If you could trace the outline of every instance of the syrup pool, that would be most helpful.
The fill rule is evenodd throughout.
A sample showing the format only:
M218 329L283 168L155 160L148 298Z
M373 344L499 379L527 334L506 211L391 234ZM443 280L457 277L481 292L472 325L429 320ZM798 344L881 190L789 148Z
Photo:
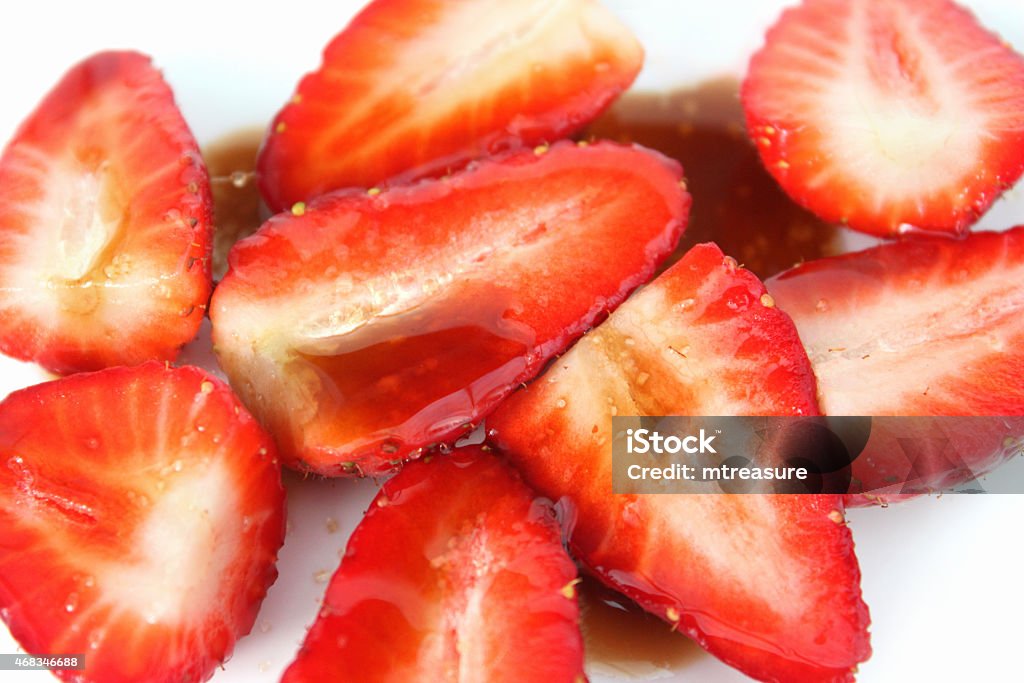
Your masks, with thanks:
M506 319L507 302L495 296L478 295L461 297L466 303L457 306L445 301L394 316L377 319L345 336L324 353L299 352L297 361L313 368L319 381L318 422L329 424L341 435L367 435L345 449L358 454L361 448L378 448L397 461L407 456L418 436L426 434L441 440L463 425L468 432L480 411L491 405L525 372L528 353L534 344L534 332L524 324Z
M693 202L688 227L673 256L662 267L667 268L695 244L711 241L763 279L803 261L844 252L848 230L825 223L793 202L763 168L756 149L745 133L738 81L732 77L707 81L687 89L653 93L627 93L585 131L587 137L635 143L655 149L681 162Z
M675 631L664 621L648 613L627 598L603 586L595 579L585 577L577 587L580 603L581 622L588 673L592 676L598 674L620 678L645 680L663 678L706 655L695 642Z
M235 242L253 233L261 224L261 205L259 192L255 178L256 159L264 133L264 127L254 127L237 130L204 147L202 153L209 173L214 205L213 274L218 281L227 272L227 254Z

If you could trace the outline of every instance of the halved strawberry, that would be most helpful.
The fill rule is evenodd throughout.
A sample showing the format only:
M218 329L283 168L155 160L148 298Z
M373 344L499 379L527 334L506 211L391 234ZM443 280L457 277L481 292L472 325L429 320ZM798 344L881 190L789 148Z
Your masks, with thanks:
M990 474L998 467L1024 451L1024 416L999 416L938 415L892 418L876 418L872 420L869 438L850 467L851 486L845 498L847 506L883 505L962 486L969 489L985 490L990 482L998 483L999 473Z
M0 159L0 318L0 351L20 359L36 361L53 372L66 373L173 358L181 346L196 336L210 292L209 245L211 226L211 200L207 174L195 142L175 104L172 93L148 58L135 52L105 52L89 58L71 69L22 125Z
M757 145L767 168L795 200L829 221L844 222L859 230L883 236L915 231L962 233L1024 172L1024 58L983 27L969 11L948 0L805 0L800 6L786 11L767 35L764 47L752 58L742 92L749 133Z
M868 656L867 610L860 597L859 571L838 495L612 495L612 415L817 415L813 375L791 320L774 305L761 283L712 244L695 246L684 258L623 305L525 389L511 396L488 420L490 435L539 493L566 502L573 522L569 548L593 574L695 639L715 655L755 677L775 681L848 681L854 666Z
M272 441L222 382L196 368L172 368L153 361L140 366L81 374L14 392L0 404L0 601L0 614L22 646L31 654L85 653L86 670L56 672L61 679L85 683L205 681L230 653L237 638L249 632L266 591L276 577L275 558L284 536L284 494Z
M486 154L555 141L579 129L603 110L636 77L643 60L642 48L626 27L595 0L572 0L556 3L540 0L377 0L371 3L326 47L320 69L303 77L293 98L271 123L258 163L261 190L268 205L277 211L330 190L348 187L368 188L395 177L403 179L442 175Z
M914 240L806 263L771 279L767 284L778 305L793 317L816 373L822 409L828 415L978 415L1003 416L987 424L974 423L958 438L956 429L930 436L953 439L956 456L975 473L987 471L1014 453L1004 442L1024 434L1024 415L1024 287L1024 229L1024 225L1004 233L976 233L960 241L938 238ZM864 450L874 464L868 486L886 481L903 483L911 455L892 446L896 438L926 437L926 433L900 434L879 431ZM915 476L933 473L935 486L953 484L937 461ZM947 461L955 469L957 461Z
M257 234L237 244L230 255L230 271L216 290L211 311L215 348L220 362L245 401L273 432L288 464L327 475L382 473L421 453L421 448L458 437L493 409L517 384L526 380L653 273L657 264L671 251L685 224L690 198L681 186L679 165L649 151L606 143L579 146L564 141L545 151L522 151L479 163L452 177L379 192L344 191L330 194L271 219Z
M408 465L384 486L351 537L345 555L328 588L323 607L295 661L284 674L283 683L449 681L577 683L585 680L575 591L576 567L563 549L559 525L550 502L535 497L504 462L478 447L470 447Z

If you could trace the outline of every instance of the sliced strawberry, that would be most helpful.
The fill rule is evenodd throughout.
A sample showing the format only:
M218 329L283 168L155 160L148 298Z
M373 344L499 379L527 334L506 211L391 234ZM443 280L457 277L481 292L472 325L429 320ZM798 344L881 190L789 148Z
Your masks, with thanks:
M0 351L20 359L35 361L55 372L66 373L139 363L149 359L169 360L197 333L210 292L209 252L211 203L207 174L194 139L176 106L171 91L146 56L131 52L108 52L95 55L74 67L24 122L0 158L0 319Z
M913 240L803 264L770 280L768 286L779 305L793 317L817 375L821 407L829 415L959 415L1024 416L1024 267L1024 225L1004 233L976 233L960 241L938 238ZM976 474L989 470L1015 451L1006 448L1005 439L1024 435L1024 419L1013 417L972 425L957 438L957 430L931 436L953 439L953 451ZM886 480L903 483L912 455L891 446L897 438L923 437L927 434L879 432L864 450L872 459L874 474L860 473L870 488ZM920 474L948 474L941 461ZM939 477L931 482L936 488L956 481ZM961 463L946 459L953 470Z
M962 233L1024 172L1024 58L980 25L969 11L948 0L805 0L800 6L786 11L767 35L765 46L752 58L742 92L749 131L768 169L795 200L829 221L848 223L853 228L882 236L914 231Z
M283 676L283 683L318 683L331 680L370 683L418 681L486 681L490 683L533 681L576 683L585 680L575 590L576 568L562 546L560 528L550 502L535 497L506 464L477 446L411 464L386 483L350 539L345 555L328 588L323 607L296 659Z
M456 438L493 409L518 383L523 382L646 279L677 241L686 219L690 198L681 187L679 165L649 151L606 143L579 146L565 141L540 154L526 150L476 164L458 175L378 193L353 191L333 193L274 218L232 251L229 272L216 290L211 311L214 342L220 362L245 401L272 430L289 465L328 475L381 473L420 453L420 448Z
M1022 452L1024 445L1024 415L1011 416L922 416L911 418L873 419L869 438L850 468L851 481L850 494L845 497L847 506L883 505L963 485L967 488L985 490L988 482L997 480L999 473L991 477L982 477Z
M556 362L548 373L508 399L488 420L492 437L539 493L567 502L575 521L569 548L599 578L689 635L715 655L755 677L775 681L848 681L854 666L868 656L867 609L860 598L859 571L839 496L721 495L612 495L612 415L817 415L813 375L791 320L774 305L761 283L712 244L696 245L685 257L630 300Z
M277 211L330 190L348 187L368 188L391 178L405 179L442 175L488 153L551 142L573 133L601 112L636 77L643 60L642 48L626 27L595 0L552 3L544 0L378 0L371 3L326 47L320 69L304 77L292 99L272 122L258 162L261 190L268 205Z
M275 558L284 534L284 495L272 441L222 382L195 368L172 368L155 362L82 374L15 392L0 404L0 574L0 613L14 636L31 654L85 653L86 669L57 671L59 678L80 683L134 681L178 683L206 680L231 651L237 638L250 631L260 602L276 576Z

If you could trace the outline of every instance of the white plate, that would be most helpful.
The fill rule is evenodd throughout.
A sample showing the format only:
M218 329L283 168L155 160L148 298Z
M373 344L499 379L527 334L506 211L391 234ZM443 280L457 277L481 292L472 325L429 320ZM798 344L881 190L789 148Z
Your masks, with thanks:
M151 54L162 67L201 145L238 129L265 123L290 94L299 75L317 66L320 48L341 28L359 3L292 1L262 5L182 0L155 10L147 3L8 3L0 30L0 140L6 140L19 122L71 64L94 51L112 48L135 48ZM871 609L874 656L861 667L860 681L929 680L1020 681L1020 616L1024 611L1019 569L1024 563L1020 526L1024 518L1024 495L928 498L885 509L854 510L850 515L863 574L863 592ZM298 648L346 539L375 490L373 482L305 481L289 476L290 531L280 559L280 579L270 592L252 635L240 641L230 662L213 679L218 683L276 681ZM694 2L617 0L609 3L636 31L646 46L647 60L636 89L661 90L692 84L720 75L738 75L783 1ZM1024 50L1024 6L1017 0L976 0L966 3L1019 50ZM690 653L675 673L662 672L669 680L721 682L749 680L708 655ZM47 378L35 367L0 358L0 395ZM1024 221L1024 192L1019 185L1009 200L1002 200L983 221L985 227L1002 228ZM45 672L2 672L0 678L5 683L54 680ZM183 361L210 364L205 338L188 349ZM6 630L0 627L0 653L18 651ZM593 681L615 680L599 672Z

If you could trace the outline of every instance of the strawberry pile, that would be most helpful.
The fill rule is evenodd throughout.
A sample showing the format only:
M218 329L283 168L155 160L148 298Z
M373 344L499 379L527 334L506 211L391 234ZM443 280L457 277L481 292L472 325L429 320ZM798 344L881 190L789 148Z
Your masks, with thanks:
M337 36L266 130L255 174L270 219L231 249L224 278L212 282L213 203L205 163L165 81L146 56L131 52L98 53L75 66L22 124L0 159L0 351L65 376L10 394L0 405L0 616L29 654L86 653L84 670L54 669L67 681L205 681L253 627L286 532L281 466L327 477L389 476L348 543L318 615L283 681L585 681L576 585L584 571L749 676L766 681L851 681L872 650L846 507L880 501L869 495L613 495L611 417L657 415L993 415L956 449L974 474L999 466L1024 431L1024 227L971 235L970 227L1024 172L1024 59L950 0L807 0L782 14L751 61L740 92L751 143L786 194L825 221L893 240L867 250L802 263L763 282L711 242L679 250L692 202L681 164L651 148L591 138L581 131L631 85L643 63L643 48L599 2L374 0ZM171 365L208 313L216 359L231 386L200 368ZM872 490L905 476L887 433L869 446L871 469L857 475ZM959 483L946 469L917 473L925 490ZM484 445L463 445L476 429ZM907 497L897 486L880 500Z

